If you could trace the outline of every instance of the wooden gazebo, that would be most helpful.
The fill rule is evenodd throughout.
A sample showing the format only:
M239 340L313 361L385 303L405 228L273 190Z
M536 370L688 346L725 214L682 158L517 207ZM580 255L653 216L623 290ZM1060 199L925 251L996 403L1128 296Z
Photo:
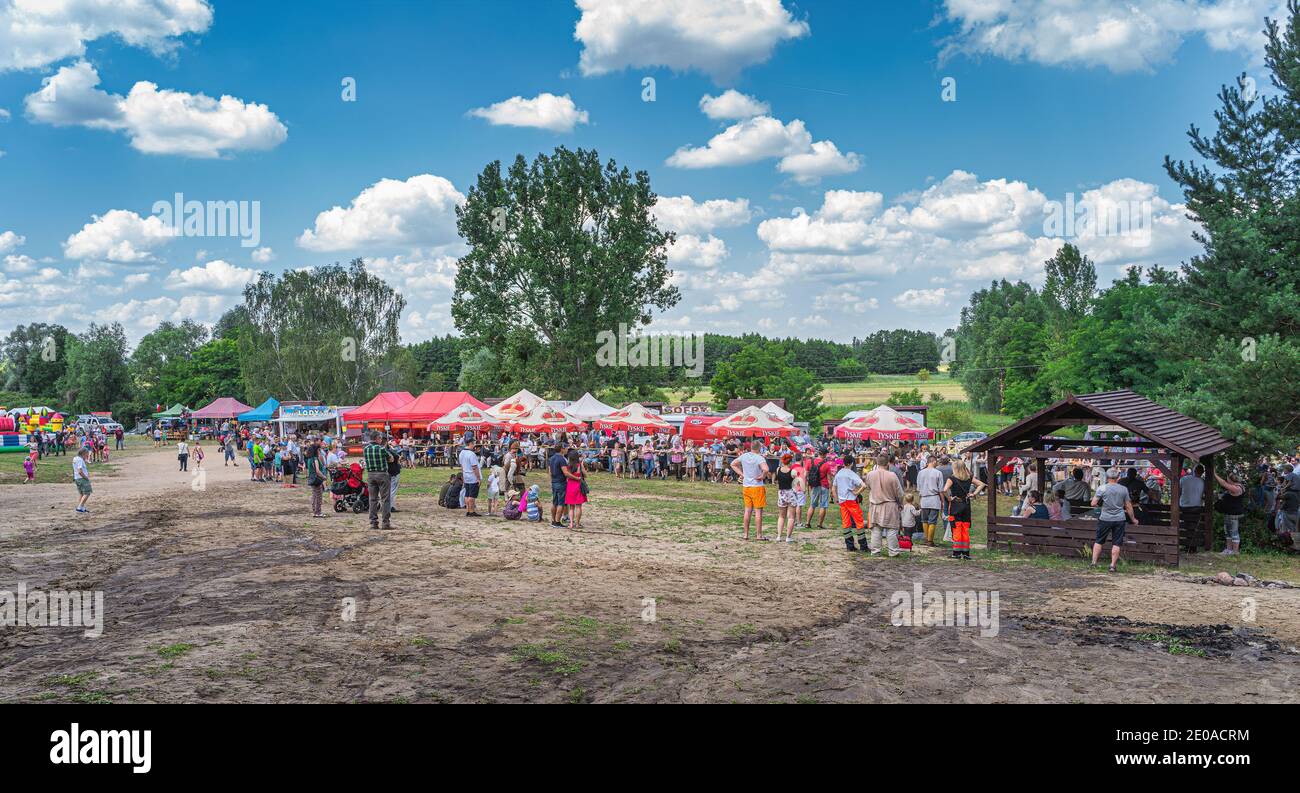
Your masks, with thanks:
M1233 445L1215 429L1126 389L1115 391L1069 396L967 448L968 452L987 453L989 475L1003 465L1003 459L1033 458L1041 492L1047 492L1047 460L1111 461L1112 466L1147 463L1162 472L1171 489L1170 504L1143 506L1141 524L1127 528L1124 551L1126 558L1178 566L1180 546L1192 549L1213 546L1214 456ZM1058 521L996 515L997 488L991 485L988 492L988 547L1027 552L1076 556L1093 542L1097 521L1078 517ZM1201 507L1190 514L1180 514L1180 477L1185 465L1197 463L1205 465L1205 486ZM1101 438L1083 440L1053 436L1052 431L1064 427L1098 424L1116 425L1135 437L1116 440Z

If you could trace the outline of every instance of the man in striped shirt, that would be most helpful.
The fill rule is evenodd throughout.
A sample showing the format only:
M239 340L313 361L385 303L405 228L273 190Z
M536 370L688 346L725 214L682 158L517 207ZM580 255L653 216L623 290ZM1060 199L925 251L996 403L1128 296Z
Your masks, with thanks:
M370 442L364 449L363 456L369 494L369 517L371 529L391 530L390 520L391 508L389 464L396 455L385 444L385 437L382 432L376 431L371 433ZM378 520L382 513L382 527Z

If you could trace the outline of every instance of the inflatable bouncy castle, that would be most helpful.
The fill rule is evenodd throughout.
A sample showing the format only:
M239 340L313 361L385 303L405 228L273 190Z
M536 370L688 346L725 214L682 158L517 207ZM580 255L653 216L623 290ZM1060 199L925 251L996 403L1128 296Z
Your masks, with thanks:
M28 453L26 433L20 434L17 430L17 423L14 417L7 415L0 415L0 453L16 452Z

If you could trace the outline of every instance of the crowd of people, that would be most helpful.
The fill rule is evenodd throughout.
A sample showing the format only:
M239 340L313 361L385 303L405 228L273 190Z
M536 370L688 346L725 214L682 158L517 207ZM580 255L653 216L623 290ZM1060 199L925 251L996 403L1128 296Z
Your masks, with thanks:
M477 518L481 500L488 515L541 520L545 515L541 484L551 484L550 524L580 530L592 471L606 471L615 477L740 485L742 537L766 542L764 512L775 512L777 542L794 543L796 529L826 529L827 512L837 511L846 549L895 556L918 545L947 545L953 559L970 559L971 503L995 488L999 495L1013 498L1012 517L1061 521L1077 516L1097 521L1093 564L1109 542L1112 568L1118 562L1127 526L1159 523L1171 488L1159 468L1123 458L1124 448L1109 448L1114 457L1079 463L1065 459L1047 459L1042 480L1032 457L1004 459L990 472L985 458L942 443L848 441L835 438L718 439L698 442L670 433L640 434L594 430L566 433L464 433L423 441L368 431L360 459L350 460L344 439L328 432L306 432L278 438L271 429L225 424L213 435L225 465L250 464L250 481L298 488L300 476L312 492L312 515L322 517L326 490L357 511L368 511L372 527L390 528L402 471L436 458L454 469L439 495L439 504ZM1292 461L1260 466L1258 484L1250 492L1237 473L1213 475L1222 495L1213 507L1224 515L1226 556L1240 552L1240 520L1251 505L1264 509L1279 532L1294 532L1300 507L1300 474ZM1203 521L1206 472L1200 465L1179 473L1179 505L1184 527ZM177 447L180 470L202 465L203 443L181 440ZM776 486L777 504L768 508L766 487ZM544 471L542 483L529 483L529 471Z

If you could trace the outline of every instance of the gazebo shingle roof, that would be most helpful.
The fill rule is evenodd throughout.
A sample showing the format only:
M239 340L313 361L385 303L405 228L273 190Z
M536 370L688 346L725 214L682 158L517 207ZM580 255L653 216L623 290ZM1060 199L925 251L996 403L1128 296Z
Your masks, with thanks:
M1195 459L1220 452L1232 446L1232 442L1222 436L1217 430L1190 417L1159 404L1128 389L1069 396L969 447L968 451L981 452L1004 447L1035 434L1039 426L1047 420L1056 418L1079 419L1079 424L1091 423L1092 418L1120 426L1171 451Z

